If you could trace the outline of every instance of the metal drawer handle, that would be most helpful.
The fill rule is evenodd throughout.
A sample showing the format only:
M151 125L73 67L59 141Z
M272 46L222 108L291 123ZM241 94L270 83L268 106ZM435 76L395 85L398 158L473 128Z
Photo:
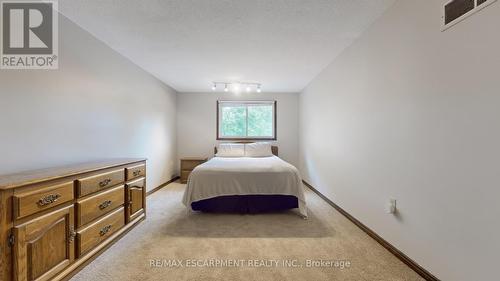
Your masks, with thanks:
M73 226L71 226L69 232L69 241L71 244L74 240L77 234Z
M99 236L103 236L108 233L111 229L112 225L108 225L106 226L101 229L99 234L101 235Z
M141 174L141 170L137 170L133 172L133 176L137 176Z
M102 187L104 187L108 185L112 180L110 179L106 179L104 180L100 182L99 181L99 186Z
M57 201L61 196L60 194L50 194L40 199L37 203L40 206L45 206L53 203Z
M112 204L112 201L108 200L105 201L99 205L99 209L102 210L106 209L108 207Z

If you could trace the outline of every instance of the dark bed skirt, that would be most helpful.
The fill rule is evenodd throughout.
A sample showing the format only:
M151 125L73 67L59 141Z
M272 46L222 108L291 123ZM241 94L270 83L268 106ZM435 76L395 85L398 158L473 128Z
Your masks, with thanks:
M222 213L237 213L248 214L265 213L281 211L289 209L298 208L298 201L297 197L289 195L234 195L232 196L223 196L192 202L191 206L194 211Z

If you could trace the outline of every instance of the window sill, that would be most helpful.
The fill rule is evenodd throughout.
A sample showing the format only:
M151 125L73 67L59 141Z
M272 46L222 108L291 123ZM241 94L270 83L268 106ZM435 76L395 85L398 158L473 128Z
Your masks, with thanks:
M276 138L223 138L217 137L216 140L221 141L275 141L278 139Z

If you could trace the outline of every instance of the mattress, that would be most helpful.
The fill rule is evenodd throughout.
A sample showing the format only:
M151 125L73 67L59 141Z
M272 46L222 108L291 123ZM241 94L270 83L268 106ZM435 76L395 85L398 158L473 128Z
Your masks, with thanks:
M307 217L307 210L301 178L298 171L295 167L276 156L269 157L237 157L233 158L221 157L215 157L204 163L198 166L191 172L183 198L183 202L187 207L191 208L193 202L224 196L249 195L288 195L296 197L298 201L298 210L302 216Z

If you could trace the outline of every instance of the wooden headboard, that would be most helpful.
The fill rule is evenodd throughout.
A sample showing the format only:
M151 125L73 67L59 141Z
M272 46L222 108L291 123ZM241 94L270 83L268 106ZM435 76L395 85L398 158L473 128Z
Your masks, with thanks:
M271 150L273 155L278 156L278 146L271 146ZM214 147L214 154L217 154L217 147Z

